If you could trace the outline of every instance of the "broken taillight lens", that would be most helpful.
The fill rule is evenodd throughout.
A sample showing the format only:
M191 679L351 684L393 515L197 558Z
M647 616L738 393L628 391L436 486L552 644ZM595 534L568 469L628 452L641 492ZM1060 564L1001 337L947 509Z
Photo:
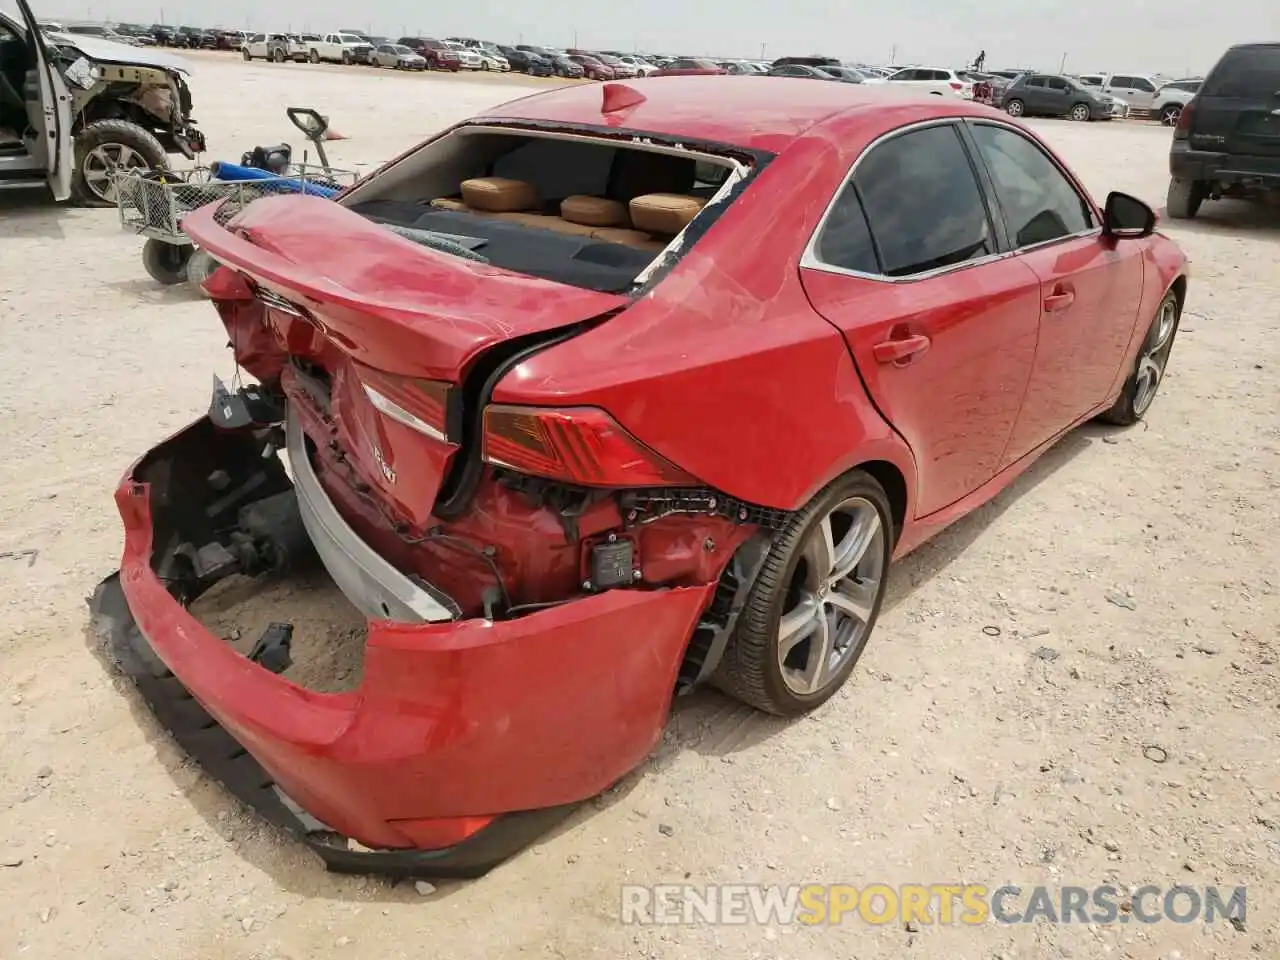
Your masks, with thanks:
M585 486L618 487L674 486L695 484L697 480L636 440L605 412L594 408L553 409L496 405L486 408L483 455L487 462L523 473Z
M381 414L439 442L448 442L447 411L450 383L392 375L357 364L357 372L367 398Z

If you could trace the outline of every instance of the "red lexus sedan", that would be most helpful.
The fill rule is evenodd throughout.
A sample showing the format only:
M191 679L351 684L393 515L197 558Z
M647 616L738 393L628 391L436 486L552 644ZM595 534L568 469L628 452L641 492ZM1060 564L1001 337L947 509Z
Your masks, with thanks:
M420 876L474 876L511 854L573 805L618 781L655 746L676 692L707 681L765 712L793 716L823 703L849 678L874 628L892 561L998 493L1069 429L1093 418L1130 425L1149 410L1169 358L1187 292L1187 261L1141 201L1115 193L1100 207L1066 165L1025 126L981 105L866 86L768 78L669 77L554 90L517 100L438 134L331 200L298 195L204 208L185 219L186 232L223 264L206 284L251 388L217 390L209 414L141 457L115 492L126 533L122 566L92 601L101 636L165 725L198 762L266 816L306 838L332 869ZM360 667L344 685L312 685L291 636L325 624L274 622L240 645L202 612L200 598L232 576L263 597L312 561L359 628L351 639Z

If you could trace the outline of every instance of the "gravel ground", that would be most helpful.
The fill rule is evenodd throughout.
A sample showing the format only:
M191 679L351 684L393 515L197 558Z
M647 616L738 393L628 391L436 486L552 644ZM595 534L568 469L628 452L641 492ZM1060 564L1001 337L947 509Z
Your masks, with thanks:
M1275 307L1280 291L1278 218L1270 211L1214 204L1193 225L1168 228L1195 261L1190 298L1169 377L1145 426L1112 435L1085 428L1062 441L1015 487L895 568L890 600L855 678L831 704L795 724L766 719L711 693L682 701L652 762L541 842L481 881L420 893L411 886L327 875L299 846L282 840L192 767L84 647L85 596L116 563L122 539L110 492L132 458L207 409L211 372L230 373L223 334L209 306L183 289L160 289L142 271L139 239L120 233L114 213L6 200L0 211L0 379L9 385L0 408L0 551L38 550L38 557L0 559L0 751L0 956L127 958L267 958L448 956L767 957L1278 957L1277 892L1280 879L1277 646L1278 480ZM1248 884L1248 924L950 927L850 924L837 929L753 926L626 927L618 923L619 883L803 882L813 880L856 884L960 881L989 884ZM254 64L202 56L193 89L215 157L295 136L282 115L285 105L316 104L352 139L333 147L338 161L374 164L473 110L528 91L529 83ZM1162 203L1168 132L1148 125L1036 123L1100 196L1113 187ZM1143 757L1149 743L1168 751L1163 764Z

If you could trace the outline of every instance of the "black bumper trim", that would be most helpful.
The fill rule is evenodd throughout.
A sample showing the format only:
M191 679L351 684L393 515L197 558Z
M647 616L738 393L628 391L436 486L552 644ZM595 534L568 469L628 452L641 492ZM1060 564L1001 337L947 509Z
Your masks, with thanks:
M309 831L300 818L282 801L271 778L258 762L200 705L158 657L132 616L117 573L101 582L89 602L93 635L114 667L133 681L140 695L177 744L213 778L269 822L291 834L319 854L329 872L378 874L396 879L467 879L482 876L556 825L577 808L575 804L507 814L456 846L435 850L352 850L335 834Z

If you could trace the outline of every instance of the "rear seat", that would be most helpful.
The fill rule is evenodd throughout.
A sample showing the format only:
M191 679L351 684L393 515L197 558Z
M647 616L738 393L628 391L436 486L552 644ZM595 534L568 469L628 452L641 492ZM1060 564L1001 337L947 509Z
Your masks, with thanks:
M538 212L542 205L535 186L528 182L499 177L472 178L461 183L461 197L436 198L430 202L431 207L493 217L525 226L591 238L658 252L694 218L706 201L682 194L652 194L633 198L629 204L601 197L578 195L567 197L560 205L560 217Z

